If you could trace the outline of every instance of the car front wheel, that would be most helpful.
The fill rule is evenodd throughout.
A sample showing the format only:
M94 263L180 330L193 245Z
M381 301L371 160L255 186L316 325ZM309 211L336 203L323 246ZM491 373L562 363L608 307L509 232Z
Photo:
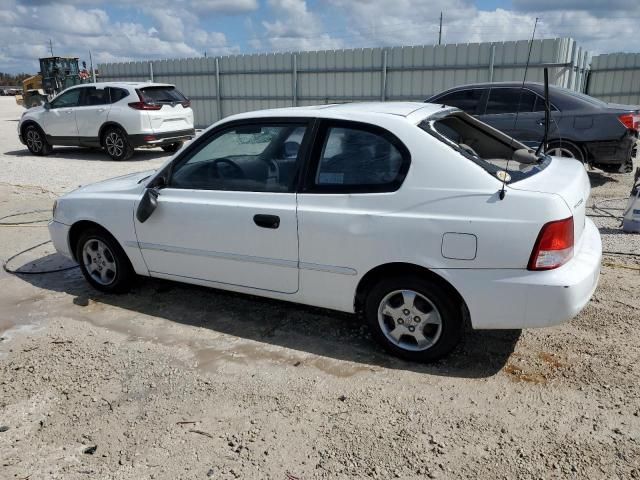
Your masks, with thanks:
M96 228L87 230L81 234L77 245L76 256L85 279L95 288L101 291L109 293L123 293L129 290L135 274L127 256L115 239L104 231Z
M103 139L103 145L110 157L114 160L121 161L129 159L133 155L134 149L130 144L126 133L121 128L110 128L105 133Z
M395 277L381 280L371 289L366 299L364 311L366 319L375 338L386 350L395 355L412 361L429 362L445 356L458 344L462 337L463 327L462 310L454 295L435 280L412 275L404 277Z
M41 129L34 125L30 125L25 129L24 138L28 149L33 155L44 156L49 154L52 152L52 148Z

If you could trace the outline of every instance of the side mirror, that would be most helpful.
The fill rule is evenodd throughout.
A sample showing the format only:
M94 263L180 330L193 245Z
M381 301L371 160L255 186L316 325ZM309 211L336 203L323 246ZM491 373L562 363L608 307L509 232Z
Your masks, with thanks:
M155 188L147 188L144 194L139 203L136 213L136 217L140 223L144 223L152 214L157 207L157 198L159 194Z
M43 104L44 109L46 110L50 110L51 108L51 106L49 102L47 101L46 100Z

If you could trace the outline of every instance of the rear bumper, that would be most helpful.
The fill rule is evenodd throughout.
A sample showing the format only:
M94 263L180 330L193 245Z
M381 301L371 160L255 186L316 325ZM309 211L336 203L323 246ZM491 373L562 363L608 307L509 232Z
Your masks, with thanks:
M134 147L150 146L148 147L165 145L190 140L195 137L195 128L190 129L168 132L155 133L137 134L129 136L129 143Z
M628 131L622 139L609 141L587 142L584 144L587 154L587 159L593 163L602 164L610 164L621 165L628 161L631 156L633 147L638 139L636 134Z
M473 328L478 329L505 329L545 327L565 322L577 315L587 304L596 288L598 283L602 254L602 246L599 232L591 220L587 219L580 243L572 259L561 267L553 270L536 272L524 270L461 270L454 274L449 271L447 277L458 290L467 303Z

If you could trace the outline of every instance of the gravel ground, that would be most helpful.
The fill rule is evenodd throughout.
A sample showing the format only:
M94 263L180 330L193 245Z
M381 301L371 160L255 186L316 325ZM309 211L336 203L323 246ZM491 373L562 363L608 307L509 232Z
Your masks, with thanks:
M130 295L104 296L88 288L76 268L49 275L0 276L0 477L27 479L198 479L269 478L286 480L320 478L546 478L640 478L640 388L638 331L640 326L640 261L620 255L606 255L596 296L576 319L559 327L521 331L471 331L451 357L432 365L416 365L391 358L377 348L358 319L338 313L162 281L141 280ZM138 153L130 162L108 162L102 153L70 148L57 149L49 158L32 157L18 141L15 129L20 110L11 104L12 98L0 98L0 215L50 208L54 197L79 185L133 171L155 168L168 158L161 150ZM615 218L630 189L631 176L592 172L592 203L607 210L588 209L604 235L605 250L640 252L639 235L622 234ZM47 239L47 231L36 223L31 227L0 227L0 258L5 260L14 253ZM47 244L10 263L34 269L68 266ZM45 212L18 217L22 221L46 218Z

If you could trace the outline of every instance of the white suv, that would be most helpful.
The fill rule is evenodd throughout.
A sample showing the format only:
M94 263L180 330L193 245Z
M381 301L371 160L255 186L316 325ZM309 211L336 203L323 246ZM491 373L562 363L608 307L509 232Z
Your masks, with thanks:
M24 112L18 127L19 138L34 155L49 155L54 145L80 146L104 148L113 160L125 160L131 157L135 147L160 147L169 152L176 152L185 140L189 140L195 136L193 111L190 107L190 102L175 86L167 84L122 82L118 83L98 83L81 85L69 88L42 106L32 108Z

